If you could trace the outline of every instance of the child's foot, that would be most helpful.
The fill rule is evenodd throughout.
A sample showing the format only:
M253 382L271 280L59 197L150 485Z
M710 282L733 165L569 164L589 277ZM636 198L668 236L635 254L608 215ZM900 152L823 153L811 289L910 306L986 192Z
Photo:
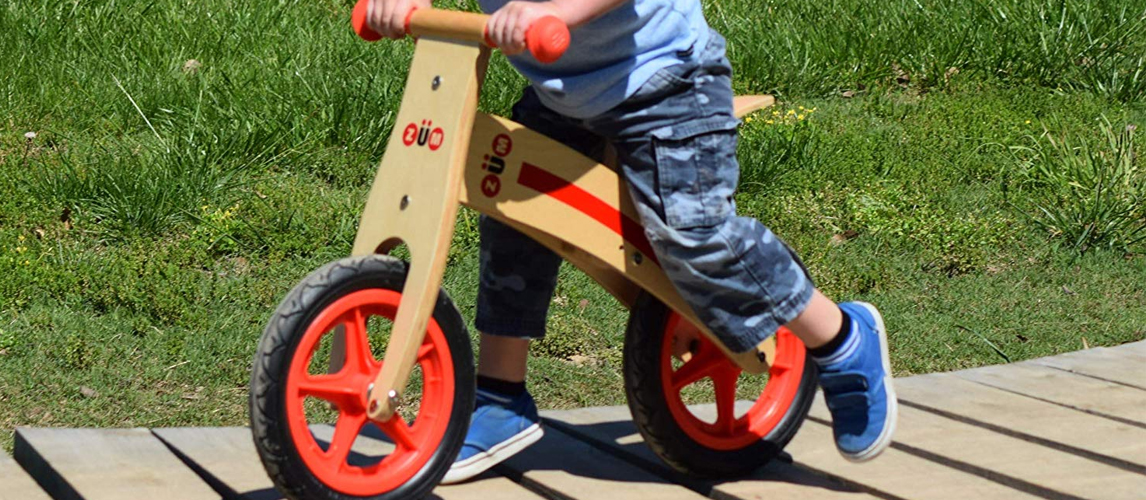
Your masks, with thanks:
M837 448L844 457L851 461L862 462L876 457L890 444L896 422L897 402L892 382L885 327L881 315L872 305L861 302L839 304L840 309L849 316L852 324L847 337L833 354L823 357L814 357L821 370L820 381L833 421L833 429Z
M478 475L495 465L511 457L540 439L543 434L535 402L528 392L513 398L478 389L476 396L476 406L464 444L457 459L441 482L447 484L462 482Z

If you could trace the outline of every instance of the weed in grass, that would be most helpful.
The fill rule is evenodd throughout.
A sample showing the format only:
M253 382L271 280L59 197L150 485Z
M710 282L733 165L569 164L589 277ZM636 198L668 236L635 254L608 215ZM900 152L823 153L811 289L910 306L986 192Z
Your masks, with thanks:
M153 236L162 234L179 224L192 220L203 199L227 198L240 182L240 174L244 165L235 163L229 149L215 144L178 144L171 150L166 143L118 141L81 148L87 150L63 152L55 157L42 158L29 177L29 191L40 203L73 209L87 225L84 229L96 231L111 239L121 239L134 235Z
M792 108L767 109L744 118L744 123L741 129L741 143L751 145L752 151L741 154L741 171L740 190L756 195L762 195L781 187L785 176L799 170L813 173L819 165L819 159L829 155L812 118L817 108L807 108L800 105Z
M1105 119L1100 120L1098 140L1082 137L1056 136L1048 131L1033 141L1033 146L1016 149L1030 156L1018 165L1026 187L1034 195L1029 201L1021 202L1022 208L1031 213L1033 221L1073 251L1083 253L1094 248L1107 248L1130 252L1146 239L1146 173L1135 150L1135 125L1115 126Z
M992 253L1008 241L1010 220L993 209L952 211L942 208L938 200L906 189L900 185L885 183L873 185L852 193L848 202L857 231L899 242L924 253L924 269L935 269L951 276L982 269L989 260Z

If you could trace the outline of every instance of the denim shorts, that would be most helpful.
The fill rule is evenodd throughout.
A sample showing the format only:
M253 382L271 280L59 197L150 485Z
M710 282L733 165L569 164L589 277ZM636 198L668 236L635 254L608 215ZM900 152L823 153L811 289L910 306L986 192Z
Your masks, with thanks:
M713 31L707 46L681 63L657 72L622 104L598 116L582 119L570 118L545 108L530 87L513 109L512 119L600 161L607 143L615 148L620 166L648 238L666 274L699 317L734 352L751 349L805 309L814 287L803 266L789 248L758 220L737 216L733 196L740 175L736 154L738 121L732 113L731 67L725 56L725 40ZM555 253L494 219L481 218L480 280L475 327L484 334L536 338L544 335L546 318L561 260Z

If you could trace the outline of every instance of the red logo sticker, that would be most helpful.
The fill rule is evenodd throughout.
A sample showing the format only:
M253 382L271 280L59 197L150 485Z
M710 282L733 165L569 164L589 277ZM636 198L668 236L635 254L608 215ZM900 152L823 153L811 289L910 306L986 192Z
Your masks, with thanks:
M405 146L409 146L413 145L417 138L418 132L418 127L413 123L408 124L403 133L403 142Z
M493 174L491 174L482 179L481 186L482 193L486 196L491 198L497 195L500 191L500 180L498 176Z
M508 156L512 150L512 140L507 134L500 134L495 137L492 143L492 150L495 155L503 157Z
M429 136L428 146L431 151L435 151L440 148L444 140L444 132L441 127L437 127L431 132Z
M431 120L422 120L420 125L413 123L408 124L403 131L402 140L405 146L412 146L416 143L419 146L426 146L432 151L438 150L444 142L444 130L440 127L434 128Z

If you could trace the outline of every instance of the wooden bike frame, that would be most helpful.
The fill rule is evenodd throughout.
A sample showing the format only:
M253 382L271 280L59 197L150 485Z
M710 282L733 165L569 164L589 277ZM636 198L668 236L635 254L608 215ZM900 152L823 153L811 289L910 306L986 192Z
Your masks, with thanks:
M520 230L583 270L630 308L641 290L647 291L687 319L750 374L766 372L776 346L771 338L747 353L731 354L698 318L668 280L646 238L624 182L614 169L588 158L559 143L510 120L475 111L490 51L478 37L448 37L440 31L422 33L417 45L396 122L367 200L353 249L354 256L388 252L402 242L410 252L410 266L381 371L369 392L368 417L383 422L393 416L418 354L440 285L460 203ZM736 97L735 106L738 116L775 103L771 96Z

